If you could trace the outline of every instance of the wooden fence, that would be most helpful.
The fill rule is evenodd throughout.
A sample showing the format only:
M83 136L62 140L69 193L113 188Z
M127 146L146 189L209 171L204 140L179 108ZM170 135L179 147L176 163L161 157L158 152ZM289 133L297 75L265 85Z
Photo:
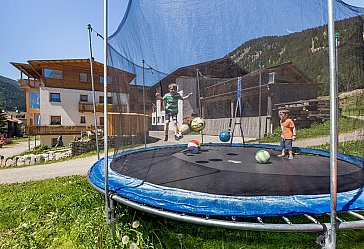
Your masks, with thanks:
M144 132L144 128L143 121L145 120L146 125L146 130L149 131L151 127L151 117L147 115L146 114L145 119L143 114L133 113L108 113L108 121L109 119L108 128L108 132L110 136L125 135L136 135L141 132Z

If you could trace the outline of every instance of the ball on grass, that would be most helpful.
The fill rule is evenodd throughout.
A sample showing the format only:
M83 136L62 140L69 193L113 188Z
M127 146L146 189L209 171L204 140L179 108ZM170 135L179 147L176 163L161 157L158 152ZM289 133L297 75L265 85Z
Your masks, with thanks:
M257 162L262 164L267 163L268 163L270 159L270 155L268 151L264 150L260 150L256 152L255 157L255 158Z

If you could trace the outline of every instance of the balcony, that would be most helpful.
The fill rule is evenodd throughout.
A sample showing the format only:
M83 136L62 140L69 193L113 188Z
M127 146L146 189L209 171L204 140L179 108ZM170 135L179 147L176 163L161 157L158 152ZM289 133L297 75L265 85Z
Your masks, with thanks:
M21 89L25 89L29 87L32 88L38 88L43 84L40 81L35 79L36 80L30 79L21 79L18 81L20 84Z
M127 105L122 105L108 104L108 112L123 112L123 113L127 112ZM79 112L92 112L94 111L93 107L93 103L87 102L79 102ZM96 106L96 112L103 112L104 110L104 105L99 103L97 103Z
M79 135L84 131L93 129L92 127L88 126L67 126L55 125L51 125L49 126L26 126L26 135L34 136L37 135L57 135L61 134L66 135ZM101 125L98 127L102 129Z
M147 131L151 129L151 118L150 116L136 113L121 113L108 113L108 136L127 135L136 135L144 131L144 121ZM30 136L41 135L81 135L81 132L90 131L94 130L94 126L90 125L84 126L74 126L50 125L48 126L26 126L25 134ZM104 130L104 126L98 126L98 129Z

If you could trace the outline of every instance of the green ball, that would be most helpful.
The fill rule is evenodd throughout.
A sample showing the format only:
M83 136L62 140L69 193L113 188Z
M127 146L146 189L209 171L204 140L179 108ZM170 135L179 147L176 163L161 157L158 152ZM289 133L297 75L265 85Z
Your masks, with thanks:
M268 151L264 150L260 150L256 152L255 157L255 158L258 163L263 163L261 164L268 163L270 159L270 155Z

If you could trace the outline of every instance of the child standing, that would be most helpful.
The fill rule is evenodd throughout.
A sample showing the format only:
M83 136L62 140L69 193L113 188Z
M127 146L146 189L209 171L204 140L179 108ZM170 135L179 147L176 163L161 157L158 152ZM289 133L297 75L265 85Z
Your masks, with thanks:
M168 136L169 124L171 117L174 124L175 139L177 140L180 138L177 136L178 130L177 120L178 108L178 100L185 100L191 96L193 95L193 93L189 93L189 94L183 97L178 93L177 92L177 85L173 83L168 85L168 87L169 93L166 93L162 98L159 93L156 93L156 95L157 99L166 101L165 102L165 124L164 128L165 136L164 141L168 141Z
M280 144L281 148L281 154L277 156L280 157L286 157L285 150L288 150L289 155L288 159L293 159L292 145L292 141L296 141L296 130L294 122L290 119L288 117L288 111L286 110L280 110L279 113L281 130L282 130L281 136L281 140Z

